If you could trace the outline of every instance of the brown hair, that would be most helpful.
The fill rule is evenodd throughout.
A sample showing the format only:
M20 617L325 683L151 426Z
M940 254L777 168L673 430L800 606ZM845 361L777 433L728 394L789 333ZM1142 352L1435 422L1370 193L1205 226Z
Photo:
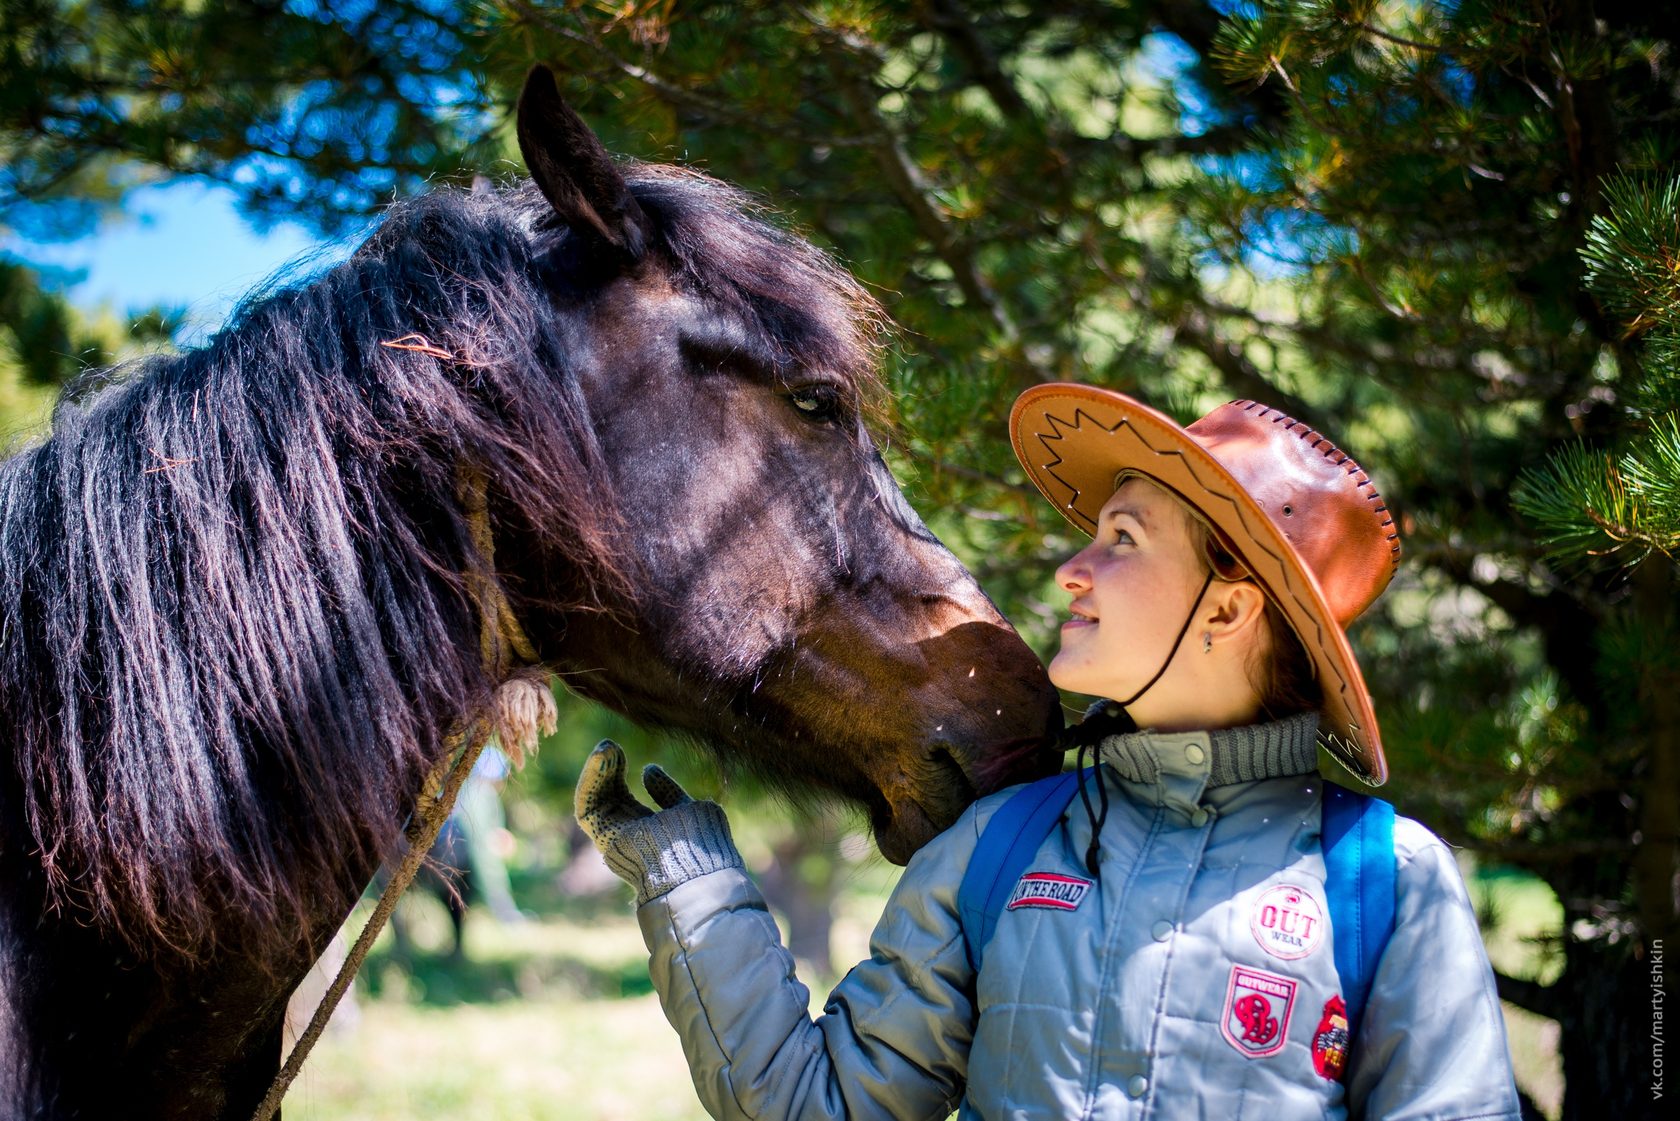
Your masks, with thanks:
M1263 622L1265 630L1265 645L1255 647L1248 669L1250 679L1258 694L1262 712L1270 719L1278 719L1303 712L1320 710L1324 701L1311 659L1281 610L1261 585L1264 598ZM1191 516L1192 532L1209 567L1222 580L1252 580L1245 566L1219 539L1212 529L1200 518Z

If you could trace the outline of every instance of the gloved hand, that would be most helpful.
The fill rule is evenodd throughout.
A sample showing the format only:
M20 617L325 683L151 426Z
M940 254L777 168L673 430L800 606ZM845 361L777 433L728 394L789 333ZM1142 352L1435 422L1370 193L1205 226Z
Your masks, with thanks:
M743 866L720 806L708 801L695 801L663 769L652 763L643 770L643 785L661 809L647 808L630 791L625 780L625 757L621 748L609 739L598 743L586 762L574 793L574 811L580 827L588 834L616 875L638 888L637 905L658 897L686 880L725 868Z
M622 749L611 739L599 741L586 762L575 790L574 812L579 825L604 854L620 829L653 816L656 811L645 806L631 793L625 780L626 757ZM649 764L643 771L643 785L662 809L694 801L658 764Z

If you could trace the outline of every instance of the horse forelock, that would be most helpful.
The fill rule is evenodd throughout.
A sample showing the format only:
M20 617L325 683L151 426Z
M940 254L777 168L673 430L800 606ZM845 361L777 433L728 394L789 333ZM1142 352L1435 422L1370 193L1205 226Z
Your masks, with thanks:
M457 490L463 463L484 473L502 511L574 568L582 609L596 609L625 583L604 472L554 312L531 274L529 241L511 207L452 193L398 207L355 257L312 281L250 303L202 350L139 362L108 390L60 404L50 437L0 465L0 722L14 765L0 772L0 798L22 806L30 836L4 842L36 851L49 881L49 903L135 944L195 957L226 941L257 951L303 938L323 884L353 896L361 872L389 846L426 766L444 751L448 736L486 709L497 681L479 655L477 608L461 577L477 559Z

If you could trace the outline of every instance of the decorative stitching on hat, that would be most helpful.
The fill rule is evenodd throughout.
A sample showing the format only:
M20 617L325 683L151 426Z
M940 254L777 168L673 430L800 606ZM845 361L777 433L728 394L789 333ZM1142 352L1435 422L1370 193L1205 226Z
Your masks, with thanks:
M1259 410L1259 415L1275 424L1282 424L1287 431L1301 439L1310 447L1321 452L1331 464L1346 468L1356 487L1373 506L1372 512L1379 517L1379 528L1389 531L1384 535L1390 543L1391 557L1391 571L1397 570L1401 552L1401 545L1392 515L1368 475L1349 454L1336 447L1331 441L1302 421L1297 420L1278 410L1251 400L1239 399L1230 403L1250 413Z

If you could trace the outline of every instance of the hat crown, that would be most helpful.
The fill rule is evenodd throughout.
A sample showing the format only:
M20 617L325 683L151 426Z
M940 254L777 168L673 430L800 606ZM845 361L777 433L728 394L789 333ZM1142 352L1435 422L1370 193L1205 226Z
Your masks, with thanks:
M1254 401L1238 400L1219 407L1184 429L1238 481L1296 552L1317 581L1336 622L1344 628L1374 602L1391 580L1399 562L1400 544L1393 518L1367 475L1351 457L1305 423Z

